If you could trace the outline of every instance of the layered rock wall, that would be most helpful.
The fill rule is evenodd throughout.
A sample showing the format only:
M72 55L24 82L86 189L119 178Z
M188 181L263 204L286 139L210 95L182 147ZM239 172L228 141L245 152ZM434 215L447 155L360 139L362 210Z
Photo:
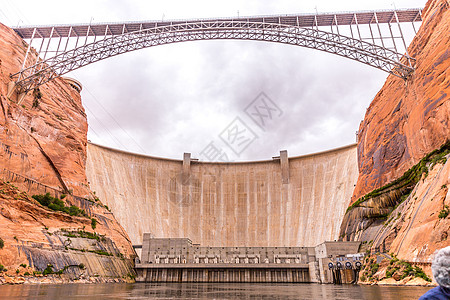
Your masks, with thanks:
M373 237L374 245L380 248L386 247L385 252L395 253L398 257L409 260L421 262L427 262L430 256L436 250L450 245L450 240L448 236L450 229L450 218L439 218L439 214L446 207L450 207L450 154L447 159L446 163L434 165L430 170L427 176L417 184L415 188L407 199L396 209L391 214L384 224L380 226L376 229L377 234Z
M359 178L351 202L355 202L361 196L399 177L413 165L431 151L438 148L450 138L450 39L450 14L448 0L429 0L423 11L423 23L408 49L409 55L416 59L416 68L411 77L406 80L390 75L370 105L360 126L358 134L358 150Z
M100 203L86 199L92 196L88 187L85 170L87 135L87 121L79 92L60 77L40 87L40 92L30 92L19 102L18 94L12 93L8 98L8 86L12 81L10 75L19 71L28 46L12 29L0 24L0 185L0 237L6 245L0 251L0 263L9 268L16 268L19 263L31 264L39 260L41 265L47 263L59 265L57 257L70 256L101 261L102 257L96 257L94 253L68 254L67 250L44 249L46 254L40 253L38 248L28 251L28 258L23 253L27 248L23 245L54 245L48 239L51 234L63 228L84 229L92 232L91 218L95 218L98 222L95 230L112 241L119 252L127 258L133 257L134 253L127 235L109 211ZM85 210L89 217L71 217L67 214L57 213L28 197L34 194L44 194L48 192L57 197L63 194L68 194L64 199L66 206L75 205ZM113 276L124 276L130 271L126 267L117 269ZM2 181L13 183L16 190L6 193L7 184ZM89 269L91 274L99 273L101 264ZM35 51L28 54L35 59ZM22 190L29 195L21 194Z
M157 237L190 237L194 243L212 246L314 246L324 241L337 239L344 212L347 207L356 182L357 170L355 145L312 155L289 158L289 183L283 184L280 160L258 162L236 163L211 163L193 162L190 167L191 172L190 179L185 183L182 174L184 162L132 154L88 143L87 176L91 187L101 201L107 204L129 234L133 244L141 244L143 232L148 232Z
M13 93L9 98L7 97L8 85L12 80L9 75L19 71L28 46L12 29L0 24L0 172L4 172L5 169L33 179L41 183L63 190L72 191L75 195L87 196L89 192L85 175L85 169L87 122L86 117L79 93L62 79L58 78L51 82L40 87L41 97L35 102L35 96L31 91L19 104L17 94ZM35 54L30 53L31 58Z
M416 68L413 74L405 81L390 75L368 109L358 131L358 150L359 178L351 201L354 207L345 215L341 230L341 236L346 240L357 240L372 241L372 250L391 252L406 260L413 261L428 262L431 254L437 249L450 245L450 241L447 237L450 227L450 218L439 218L439 212L449 205L450 197L448 190L450 179L448 171L449 163L444 157L448 152L448 146L439 152L442 159L420 160L450 140L450 15L449 2L445 0L429 0L423 11L423 23L408 49L408 53L416 59ZM420 170L418 179L411 181L411 177L402 176L412 165L416 171ZM393 181L402 178L397 184Z

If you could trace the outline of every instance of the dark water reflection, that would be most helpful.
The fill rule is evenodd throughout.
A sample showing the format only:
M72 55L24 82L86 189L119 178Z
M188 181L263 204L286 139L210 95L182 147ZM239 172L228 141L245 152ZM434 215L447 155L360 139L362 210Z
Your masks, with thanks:
M424 287L395 287L344 285L339 286L333 285L305 284L194 284L185 283L183 284L80 284L58 285L32 285L10 286L0 286L0 299L93 299L97 300L104 299L219 299L340 299L344 300L351 299L384 299L389 300L416 299L430 288Z

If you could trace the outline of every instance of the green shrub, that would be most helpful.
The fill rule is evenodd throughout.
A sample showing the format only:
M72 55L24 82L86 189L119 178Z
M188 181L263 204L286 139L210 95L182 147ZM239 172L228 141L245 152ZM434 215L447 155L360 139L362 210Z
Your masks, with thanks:
M91 221L91 225L92 229L96 230L95 229L97 224L97 220L94 218L92 218Z
M372 276L377 272L379 268L379 264L375 263L376 264L371 265L371 274Z
M52 274L54 273L53 268L54 267L50 264L49 263L42 273L44 276L47 275Z
M105 236L101 235L98 234L94 232L94 233L83 231L85 230L79 230L75 232L71 232L63 231L67 233L64 234L64 236L71 237L77 237L90 239L94 239L98 241L106 241L106 240Z
M80 209L76 206L72 205L73 206L70 206L69 210L69 214L72 216L78 215L80 213Z
M49 192L44 195L35 195L31 196L36 200L42 205L49 208L50 209L56 211L60 211L68 214L72 216L80 216L87 217L87 215L84 210L81 209L74 205L70 206L71 207L65 206L65 205L64 201L60 200L66 197L66 195L62 194L61 199L57 198L51 196Z
M1 263L0 265L0 272L3 272L5 269L3 265Z
M415 277L419 277L429 282L433 281L425 274L421 268L416 266L415 268L414 266Z
M16 269L16 274L19 274L20 272L20 270L18 269Z
M386 271L386 278L390 278L395 272L399 271L401 275L400 278L403 279L409 276L418 277L422 278L427 281L431 283L431 280L424 272L420 267L416 266L412 267L410 263L403 260L399 260L395 258L390 261L390 265L388 267Z
M43 95L39 88L35 88L33 91L33 99L34 99L32 104L32 108L37 108L39 105L39 101L42 97Z
M82 263L81 263L77 266L81 269L85 269L85 265Z
M89 252L101 255L109 256L113 256L114 255L110 253L103 250L88 250L88 252Z
M445 204L444 209L442 209L439 213L438 218L443 219L444 219L450 214L450 210L448 205L446 205Z
M59 270L56 272L54 273L59 275L63 274L63 273L65 269L64 268L60 270Z
M20 264L20 267L26 268L28 266L25 264Z
M3 249L4 247L4 242L2 238L0 238L0 249Z
M28 272L26 272L25 271L24 276L30 276L30 273Z
M450 153L450 140L449 140L439 148L434 150L428 154L418 163L405 172L401 177L379 188L372 191L360 198L347 208L346 214L354 208L359 207L363 203L370 199L377 197L383 194L388 193L393 190L397 190L401 192L398 198L394 199L394 206L405 200L408 197L401 197L409 194L422 177L428 175L428 165L432 166L437 163L446 163L446 155Z

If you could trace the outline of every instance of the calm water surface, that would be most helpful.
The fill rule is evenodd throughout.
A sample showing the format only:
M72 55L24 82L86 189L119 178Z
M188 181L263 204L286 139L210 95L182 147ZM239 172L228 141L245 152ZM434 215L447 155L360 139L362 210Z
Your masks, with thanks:
M93 299L97 300L106 299L131 299L135 300L142 299L340 299L344 300L351 299L393 299L397 300L406 299L416 299L430 288L426 287L392 287L345 285L293 284L202 284L198 283L168 284L79 284L57 285L30 285L0 286L0 299Z

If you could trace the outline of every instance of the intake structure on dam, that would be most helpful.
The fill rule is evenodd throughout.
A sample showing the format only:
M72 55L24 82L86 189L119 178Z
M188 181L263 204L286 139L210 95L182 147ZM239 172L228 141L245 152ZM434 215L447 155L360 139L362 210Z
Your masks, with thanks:
M281 151L280 156L266 161L230 163L211 163L194 161L185 153L184 161L138 155L88 143L86 170L90 186L103 203L107 205L128 233L134 246L142 244L142 237L145 232L161 238L189 238L203 246L232 247L246 246L273 247L290 246L313 247L325 241L337 240L343 216L348 206L358 176L356 144L316 154L287 158L287 151Z
M188 238L156 238L147 233L143 237L141 260L136 263L137 281L142 282L274 282L295 283L304 282L339 283L351 283L356 282L362 263L364 253L357 253L361 242L325 242L315 247L212 247L195 244Z

